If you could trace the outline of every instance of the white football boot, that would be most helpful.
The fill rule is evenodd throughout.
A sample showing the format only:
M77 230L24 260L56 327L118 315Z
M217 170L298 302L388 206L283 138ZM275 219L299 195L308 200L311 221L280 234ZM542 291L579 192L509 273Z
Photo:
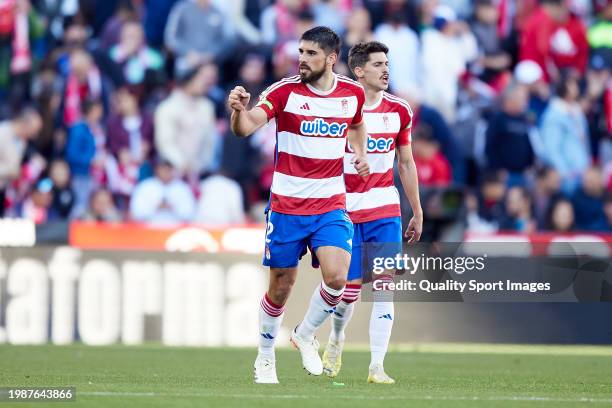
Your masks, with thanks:
M323 371L323 365L320 357L318 353L319 345L318 341L315 339L308 341L297 335L295 328L290 336L290 340L294 347L300 351L302 360L303 367L312 375L321 375Z
M260 384L278 384L279 382L277 377L275 364L275 360L271 358L258 356L254 364L254 382Z

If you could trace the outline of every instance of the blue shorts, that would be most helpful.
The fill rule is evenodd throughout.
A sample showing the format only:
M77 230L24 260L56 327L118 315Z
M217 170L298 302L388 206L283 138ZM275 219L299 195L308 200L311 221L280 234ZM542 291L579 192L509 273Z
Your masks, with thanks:
M392 257L401 252L402 234L401 217L388 217L367 222L354 224L353 250L351 260L348 276L348 280L363 279L363 272L364 268L367 264L368 259L379 256Z
M339 209L316 215L296 215L284 214L271 211L267 212L267 225L263 265L275 268L288 268L297 266L299 260L306 252L307 246L314 254L320 246L332 246L342 248L350 254L352 250L353 225L345 210Z

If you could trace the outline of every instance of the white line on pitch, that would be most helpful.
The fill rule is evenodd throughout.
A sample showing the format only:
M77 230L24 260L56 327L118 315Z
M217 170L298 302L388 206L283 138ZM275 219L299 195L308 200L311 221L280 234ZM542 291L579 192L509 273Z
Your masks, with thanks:
M123 392L99 391L97 392L79 392L77 396L128 397L204 397L258 399L296 399L333 398L363 400L430 400L463 401L520 401L543 402L574 402L597 403L612 403L612 398L591 398L587 397L579 398L565 398L549 397L527 396L517 396L481 397L475 396L471 397L467 396L371 396L347 395L281 395L259 394L226 394L204 393L168 393L146 392Z

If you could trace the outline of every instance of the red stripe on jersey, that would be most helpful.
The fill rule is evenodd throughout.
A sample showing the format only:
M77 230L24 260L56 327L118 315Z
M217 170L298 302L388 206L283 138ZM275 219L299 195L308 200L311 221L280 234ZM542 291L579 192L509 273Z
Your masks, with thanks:
M343 159L319 159L307 158L290 154L285 152L279 152L275 171L288 175L312 179L319 179L342 176L343 172Z
M366 192L375 187L388 187L394 185L394 176L392 168L383 173L372 173L365 177L362 177L357 174L345 174L344 180L345 178L346 191L352 193L361 193Z
M327 198L300 198L292 197L271 193L270 208L274 211L281 213L297 215L316 215L338 209L346 209L346 201L344 193L331 196Z
M383 218L396 217L401 216L401 212L399 204L391 204L378 207L371 209L366 209L354 211L349 213L349 215L353 223L362 223L371 221Z

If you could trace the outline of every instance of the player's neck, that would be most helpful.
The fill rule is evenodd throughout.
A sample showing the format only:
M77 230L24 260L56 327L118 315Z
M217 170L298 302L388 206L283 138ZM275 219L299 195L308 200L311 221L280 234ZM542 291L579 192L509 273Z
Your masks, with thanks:
M365 106L367 107L371 107L377 104L381 99L383 94L383 90L377 90L366 86L365 89L365 93L366 97Z
M335 74L331 71L324 73L318 80L311 83L312 87L321 92L326 92L330 91L333 87L335 83Z

